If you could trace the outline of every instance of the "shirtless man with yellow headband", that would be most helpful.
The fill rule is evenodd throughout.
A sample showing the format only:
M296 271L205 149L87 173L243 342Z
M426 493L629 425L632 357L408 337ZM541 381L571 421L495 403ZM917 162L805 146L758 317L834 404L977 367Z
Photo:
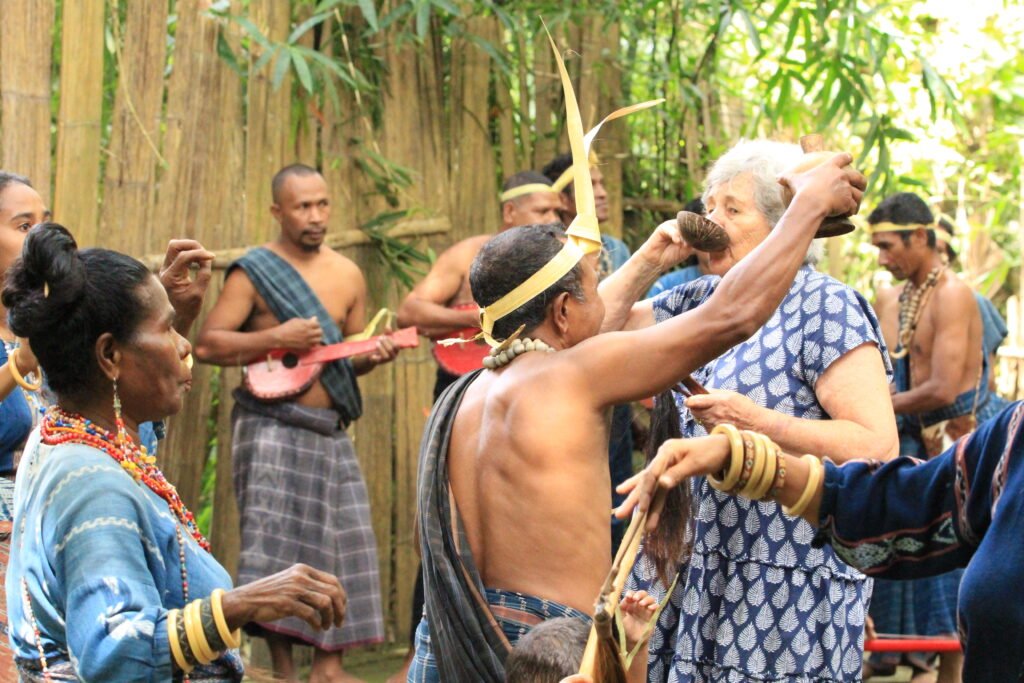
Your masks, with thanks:
M593 258L579 258L565 275L503 316L494 314L508 294L567 250L562 232L536 225L507 231L488 241L475 260L470 277L473 298L485 308L484 328L497 341L519 334L518 340L496 355L491 369L465 376L440 397L428 424L421 450L419 502L427 616L418 629L416 655L409 681L501 681L508 646L536 623L555 616L588 616L611 565L606 411L610 406L659 393L757 330L780 304L823 217L856 212L865 184L863 176L850 168L851 156L840 153L813 170L780 178L795 196L773 233L741 264L732 269L706 305L664 323L635 332L597 332L620 328L629 308L605 311ZM686 252L678 233L663 225L624 267L601 284L608 301L633 302Z

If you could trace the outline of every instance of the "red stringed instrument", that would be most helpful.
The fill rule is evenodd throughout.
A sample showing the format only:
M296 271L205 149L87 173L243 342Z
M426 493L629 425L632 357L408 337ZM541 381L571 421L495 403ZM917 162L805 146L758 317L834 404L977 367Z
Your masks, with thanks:
M246 365L244 376L244 386L256 398L266 401L280 401L295 397L305 392L318 380L325 363L374 351L380 338L387 336L400 348L411 348L419 345L416 327L408 327L389 335L380 335L358 341L345 341L324 346L318 346L304 352L297 352L286 349L274 349L263 359Z
M490 347L481 339L460 344L444 345L437 343L433 345L432 353L439 366L448 373L460 376L483 367L483 360L490 351ZM480 332L480 328L465 328L449 335L447 338L470 340ZM454 310L477 310L478 306L474 302L450 307Z

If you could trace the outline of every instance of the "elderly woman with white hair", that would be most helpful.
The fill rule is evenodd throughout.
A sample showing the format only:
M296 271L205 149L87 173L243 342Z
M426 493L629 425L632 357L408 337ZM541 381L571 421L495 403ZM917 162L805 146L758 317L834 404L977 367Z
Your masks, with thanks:
M813 528L804 520L786 516L775 502L755 502L718 492L702 477L689 481L690 491L675 491L680 497L692 497L693 521L684 505L675 505L676 519L664 519L634 568L631 585L664 595L670 584L673 593L650 640L650 681L860 681L864 623L870 594L870 580L838 558L830 546L812 548ZM816 244L777 311L765 326L746 341L697 371L693 377L711 391L707 395L664 394L662 409L671 395L676 409L668 412L685 437L702 436L724 422L766 434L788 453L816 453L838 463L855 458L890 459L897 454L897 436L888 385L891 372L876 315L861 293L814 269ZM799 146L761 140L738 143L715 163L708 176L703 197L707 218L724 228L731 241L725 250L708 254L711 274L626 309L609 306L609 316L622 316L628 329L652 325L700 305L710 296L725 273L759 246L785 211L785 197L776 177L801 161Z

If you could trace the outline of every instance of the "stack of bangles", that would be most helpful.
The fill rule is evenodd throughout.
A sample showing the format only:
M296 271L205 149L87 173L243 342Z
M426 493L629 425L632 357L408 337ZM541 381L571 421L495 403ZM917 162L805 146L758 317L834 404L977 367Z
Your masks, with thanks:
M33 384L29 383L21 373L17 366L17 355L20 348L16 347L9 352L8 357L7 366L14 380L23 390L33 392L39 391L42 385L41 378L37 383Z
M179 668L186 674L190 673L196 665L210 663L219 657L225 650L238 648L241 643L240 630L231 632L224 616L222 604L223 589L215 589L209 598L192 601L181 610L173 609L167 613L167 630L171 653Z
M731 424L719 424L712 430L712 434L723 434L729 439L731 455L728 465L717 475L708 475L708 481L712 487L732 495L739 495L755 501L777 498L783 487L786 475L786 457L775 443L762 434L750 431L741 431ZM806 510L823 477L825 465L814 455L805 455L801 458L808 463L809 471L805 488L796 503L792 507L782 506L783 513L797 518Z

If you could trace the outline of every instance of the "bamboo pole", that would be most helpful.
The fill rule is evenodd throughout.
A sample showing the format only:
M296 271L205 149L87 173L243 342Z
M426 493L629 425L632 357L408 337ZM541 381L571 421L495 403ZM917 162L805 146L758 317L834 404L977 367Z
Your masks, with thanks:
M557 153L557 132L554 122L554 111L561 111L561 87L555 69L551 51L544 33L539 31L535 35L533 45L534 98L536 117L534 124L536 135L533 151L533 167L539 169L552 160Z
M54 0L3 0L0 4L0 108L3 124L1 136L3 154L1 167L6 170L28 176L45 201L50 195L51 161L51 121L50 117L52 32L54 20Z
M95 245L98 235L99 206L97 189L100 177L101 117L103 90L100 86L104 76L103 52L105 4L102 0L86 0L79 2L64 2L62 10L62 56L61 68L54 201L54 215L72 224L78 243L83 246Z
M176 11L178 16L174 54L174 68L169 79L163 152L167 165L160 183L151 238L154 246L162 246L172 237L186 236L196 238L208 248L216 249L245 240L239 230L241 181L237 174L224 172L224 168L238 168L242 163L240 138L237 133L242 119L239 79L216 53L217 23L205 14L211 0L178 0ZM197 505L201 491L202 478L211 439L212 387L213 367L201 365L194 368L194 389L188 397L177 421L196 428L171 430L163 447L165 470L176 484L183 499L191 505ZM211 291L204 301L207 309L217 300L216 291ZM152 264L163 258L155 254L149 258Z
M137 255L155 247L149 241L154 207L156 168L164 162L159 151L160 116L163 101L167 38L167 3L129 2L127 6L126 18L122 26L117 12L111 12L111 23L115 45L115 56L119 73L112 120L112 130L108 146L104 185L104 200L101 210L99 244Z

